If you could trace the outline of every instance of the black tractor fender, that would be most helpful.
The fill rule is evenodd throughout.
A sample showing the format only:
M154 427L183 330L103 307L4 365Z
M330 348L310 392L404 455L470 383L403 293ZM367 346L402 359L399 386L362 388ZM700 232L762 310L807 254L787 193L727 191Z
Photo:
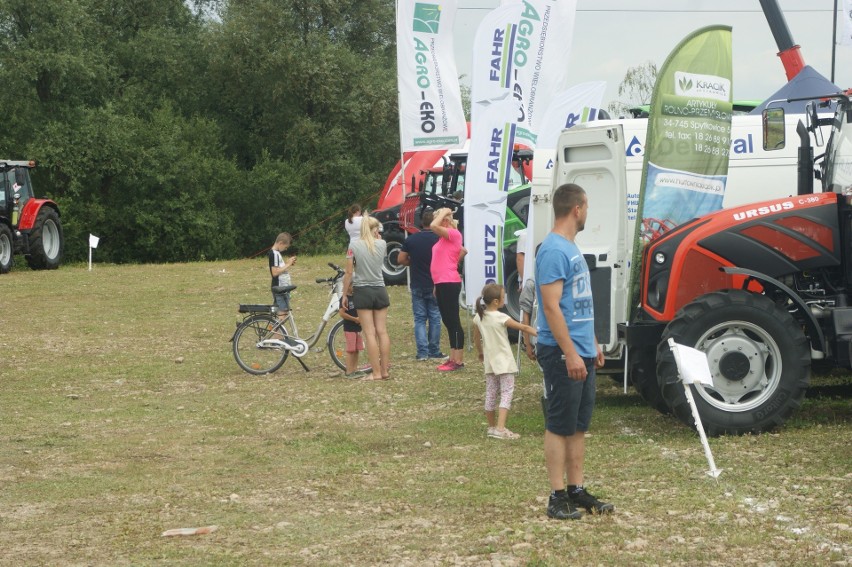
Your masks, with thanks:
M733 275L742 275L747 277L746 281L743 287L745 289L749 280L755 280L765 287L771 287L787 296L798 308L802 320L806 327L812 350L824 353L826 352L826 346L825 337L822 329L810 309L804 302L791 288L774 278L756 271L745 268L733 267L725 267L721 268L725 273Z

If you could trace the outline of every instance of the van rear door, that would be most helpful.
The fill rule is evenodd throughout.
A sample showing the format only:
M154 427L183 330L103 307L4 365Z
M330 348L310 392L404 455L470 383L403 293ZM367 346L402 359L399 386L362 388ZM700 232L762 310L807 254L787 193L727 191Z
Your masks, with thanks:
M535 173L532 192L535 222L533 235L536 245L542 241L552 227L553 217L551 197L556 188L566 183L574 183L584 188L588 196L589 210L585 228L575 239L590 266L594 303L596 336L605 353L617 357L619 348L616 324L626 320L629 267L626 245L626 187L625 146L622 126L618 123L600 127L591 123L562 131L550 169L543 163ZM539 167L537 151L535 165Z

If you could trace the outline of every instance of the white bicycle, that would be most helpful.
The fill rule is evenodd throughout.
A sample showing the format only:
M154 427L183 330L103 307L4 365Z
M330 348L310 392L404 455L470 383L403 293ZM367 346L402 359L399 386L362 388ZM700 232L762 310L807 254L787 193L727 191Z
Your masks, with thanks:
M243 304L239 305L239 313L245 314L243 320L239 322L232 338L234 359L245 372L256 375L268 374L277 370L284 364L291 353L306 371L310 371L302 359L317 343L329 321L337 315L343 293L343 282L344 270L331 262L329 265L336 273L332 278L317 278L315 282L329 284L329 302L315 332L303 340L300 336L292 310L284 320L278 318L276 305L263 305ZM332 326L326 338L326 347L333 362L342 370L346 369L345 335L342 318ZM272 292L283 293L295 290L297 286L276 286Z

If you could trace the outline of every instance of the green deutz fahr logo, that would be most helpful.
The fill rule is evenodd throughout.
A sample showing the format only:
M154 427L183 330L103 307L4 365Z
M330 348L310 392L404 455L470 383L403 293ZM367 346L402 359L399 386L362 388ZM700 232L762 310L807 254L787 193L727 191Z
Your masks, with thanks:
M436 4L417 3L414 10L413 31L418 32L436 34L438 33L440 15L441 11L440 5Z
M679 81L679 85L681 90L684 92L689 91L693 86L692 80L685 77L681 77Z

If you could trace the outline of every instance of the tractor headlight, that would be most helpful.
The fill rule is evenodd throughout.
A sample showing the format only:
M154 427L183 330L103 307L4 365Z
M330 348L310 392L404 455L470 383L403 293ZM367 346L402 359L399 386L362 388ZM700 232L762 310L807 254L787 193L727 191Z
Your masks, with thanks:
M661 252L656 252L654 256L654 260L656 264L661 265L665 263L667 259L665 254Z

